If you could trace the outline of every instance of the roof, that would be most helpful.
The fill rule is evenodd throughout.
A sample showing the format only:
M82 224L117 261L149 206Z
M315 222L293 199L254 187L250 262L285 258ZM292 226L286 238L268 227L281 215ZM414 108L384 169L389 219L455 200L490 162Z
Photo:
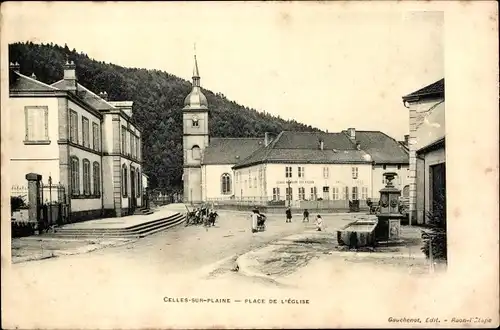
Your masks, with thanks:
M262 163L340 164L358 164L363 163L370 164L374 162L372 152L376 157L376 162L393 163L408 163L408 155L398 142L381 132L361 132L361 150L357 150L355 142L350 140L344 133L327 133L293 132L284 131L279 134L273 142L266 146L261 147L245 159L236 164L233 168L235 169L242 168ZM370 149L371 153L363 147L363 142ZM323 140L323 150L320 149L320 141Z
M9 82L9 89L13 91L54 91L58 89L35 79L24 75L20 73L15 71L11 71L12 77Z
M407 100L416 98L417 99L423 97L434 97L439 96L444 97L445 88L444 87L444 78L442 79L437 81L420 89L405 96L403 96L403 100Z
M368 153L376 164L402 164L410 162L407 150L396 140L382 132L378 131L356 131L356 141L359 142L361 149Z
M239 161L246 158L258 149L262 147L265 139L259 138L211 138L209 145L204 151L203 160L203 165L235 164Z
M108 110L117 109L113 105L103 99L82 85L77 82L77 93L79 96L81 98L94 108L98 110ZM64 89L64 78L52 84L52 86L59 88Z

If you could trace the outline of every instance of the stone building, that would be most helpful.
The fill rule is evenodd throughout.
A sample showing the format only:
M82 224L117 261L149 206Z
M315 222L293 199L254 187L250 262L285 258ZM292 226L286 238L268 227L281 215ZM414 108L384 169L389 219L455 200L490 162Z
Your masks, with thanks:
M426 214L432 211L436 201L445 198L440 202L445 203L446 191L446 184L445 165L446 161L445 148L445 108L444 79L435 82L403 97L404 106L409 109L410 127L409 141L410 179L410 223L423 224L427 222Z
M305 201L330 200L330 207L346 208L350 200L378 199L379 191L385 184L382 173L389 171L397 172L396 186L402 188L407 185L408 171L408 153L406 148L396 140L379 131L357 131L354 127L338 133L282 132L276 136L267 133L263 138L218 138L209 136L209 104L200 87L200 79L197 61L195 56L192 91L185 99L185 106L183 110L184 188L184 201L194 203L213 201L249 201L261 203L286 203L296 206Z
M141 130L131 122L133 102L108 102L106 93L96 94L77 82L76 64L67 62L64 67L64 78L50 85L21 73L19 64L11 64L9 78L8 118L10 122L9 142L10 166L9 180L12 186L22 186L26 184L25 174L30 173L40 174L45 185L50 176L52 182L64 188L65 197L52 196L63 201L69 211L70 221L74 222L105 217L128 215L134 213L135 209L142 206L142 171Z

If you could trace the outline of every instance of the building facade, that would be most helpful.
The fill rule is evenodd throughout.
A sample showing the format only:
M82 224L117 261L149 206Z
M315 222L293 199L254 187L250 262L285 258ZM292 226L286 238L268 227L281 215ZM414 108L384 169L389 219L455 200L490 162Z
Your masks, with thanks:
M77 82L76 67L75 63L65 63L63 79L50 85L44 83L32 77L21 74L19 65L12 64L9 78L10 90L8 104L9 118L11 125L9 146L11 147L11 174L10 178L12 186L22 186L26 184L25 177L26 173L39 173L45 183L50 178L53 183L64 188L64 196L50 196L57 200L63 200L68 207L70 221L74 222L109 216L121 216L134 213L136 207L142 207L142 197L141 132L131 121L132 102L108 102L106 93L97 95Z
M397 173L396 186L402 189L408 185L408 150L400 143L382 132L374 131L357 131L353 128L337 133L282 132L276 136L267 132L263 138L213 138L209 136L208 103L200 88L200 79L197 61L195 56L192 91L185 99L183 112L184 186L184 202L196 203L212 201L246 201L251 202L285 204L296 206L303 202L323 200L330 201L329 207L348 208L350 199L364 202L369 198L375 201L379 199L379 190L385 186L383 173L390 171Z
M409 143L410 169L410 189L409 193L410 223L419 224L425 224L427 220L426 214L432 210L434 201L446 196L445 191L445 111L444 78L436 82L403 97L404 106L409 109L410 125Z

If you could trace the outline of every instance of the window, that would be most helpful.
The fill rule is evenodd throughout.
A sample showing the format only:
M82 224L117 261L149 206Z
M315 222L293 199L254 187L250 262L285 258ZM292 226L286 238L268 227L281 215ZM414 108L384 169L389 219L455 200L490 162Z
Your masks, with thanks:
M353 179L357 179L358 177L358 167L352 167L352 177Z
M347 200L348 199L349 191L349 187L346 186L343 190L343 200Z
M77 196L80 194L80 190L79 169L79 160L78 158L73 156L72 158L71 156L71 193L73 196Z
M201 154L200 149L198 145L196 145L192 147L192 156L193 160L200 160L201 158Z
M224 173L221 177L221 190L222 194L226 195L231 194L231 178L230 174L226 173Z
M96 122L92 124L93 128L93 149L97 151L100 151L101 147L100 142L100 133L99 126Z
M399 171L401 169L401 165L399 165L397 167Z
M323 177L326 179L330 178L329 177L329 169L328 167L324 167L323 170Z
M362 195L361 199L363 200L367 200L368 196L368 187L362 187Z
M122 193L123 197L128 197L128 173L126 165L123 165L122 170Z
M25 141L36 142L45 141L49 141L48 132L48 107L44 106L26 106L25 109L25 118L26 132Z
M90 195L91 193L91 186L90 167L90 161L87 159L83 159L82 163L83 167L83 194L86 195Z
M287 201L291 201L292 200L292 196L293 190L291 187L287 187L286 190L286 199Z
M299 196L299 200L305 200L305 188L303 187L299 187L298 190Z
M276 201L280 200L280 188L273 188L273 201Z
M89 122L88 118L82 116L82 139L83 137L82 145L86 147L90 147L89 127Z
M192 127L199 127L199 120L197 118L193 118L192 121Z
M329 188L328 186L324 186L323 189L323 199L325 200L329 200Z
M254 188L255 188L259 187L257 185L257 179L258 178L254 177Z
M305 168L303 167L298 167L298 177L300 178L304 178L305 176L305 170L304 172Z
M126 130L125 126L122 126L121 137L122 150L122 154L125 154L127 149L126 148L127 137L126 134Z
M135 159L136 155L136 148L135 146L136 140L134 135L131 135L131 154L134 159Z
M249 183L249 188L250 188L254 187L252 185L252 179L250 175L249 175L248 179Z
M140 159L140 138L138 137L136 137L136 156L139 161Z
M339 187L332 187L333 196L333 200L339 200L340 198L340 194Z
M352 200L357 200L358 198L358 187L352 187Z
M311 194L310 197L311 195L310 199L312 200L316 200L317 198L317 188L315 187L311 187L311 191L310 189Z
M287 178L291 178L292 176L292 167L286 167L285 170L286 168L285 177Z
M93 193L95 196L99 196L100 194L100 176L101 172L100 171L100 165L98 162L94 162L93 165Z
M387 166L385 165L383 165L383 170L386 170Z
M136 193L137 197L141 197L142 191L142 178L141 174L139 170L137 170L137 191Z
M70 141L77 144L78 142L78 115L75 111L71 110L70 111Z
M130 188L131 186L130 193L130 197L134 197L136 189L135 188L136 181L134 175L136 172L135 173L135 168L132 166L130 166Z

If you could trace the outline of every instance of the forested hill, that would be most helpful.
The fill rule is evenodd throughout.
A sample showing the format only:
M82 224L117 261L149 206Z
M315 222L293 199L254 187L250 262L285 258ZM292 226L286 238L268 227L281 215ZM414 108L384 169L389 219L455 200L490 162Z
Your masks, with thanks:
M161 188L165 190L177 189L182 186L182 110L184 98L192 90L190 82L163 71L132 68L128 68L92 59L82 52L52 44L34 44L30 42L9 44L9 62L19 62L22 73L28 76L35 72L37 79L50 84L63 78L63 65L67 58L76 63L78 82L96 93L106 91L112 101L129 100L134 101L133 119L143 130L143 150L144 172L149 175L151 188ZM294 121L287 121L282 118L259 112L227 99L224 95L203 89L209 103L210 113L210 135L220 137L262 137L266 131L276 134L283 130L308 131L318 131L314 128Z

